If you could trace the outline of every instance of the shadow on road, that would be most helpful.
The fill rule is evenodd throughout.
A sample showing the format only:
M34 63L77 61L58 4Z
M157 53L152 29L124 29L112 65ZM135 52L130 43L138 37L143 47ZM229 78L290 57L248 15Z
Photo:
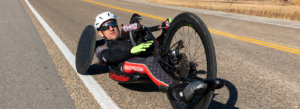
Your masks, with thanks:
M160 91L156 84L152 83L117 83L120 85L124 87L125 88L136 91L147 92L160 92Z
M236 101L237 103L238 96L238 92L235 86L230 82L226 80L225 81L225 87L223 87L223 88L227 87L229 91L230 95L229 93L229 98L226 104L224 104L214 100L212 100L210 105L209 108L210 109L240 109L236 107L235 108ZM218 95L216 94L215 94L214 97Z
M207 72L203 70L199 70L198 72L197 70L197 74L206 74Z
M85 75L96 75L100 74L109 73L110 69L102 65L94 64L92 66L91 64L87 71L88 73L83 74Z

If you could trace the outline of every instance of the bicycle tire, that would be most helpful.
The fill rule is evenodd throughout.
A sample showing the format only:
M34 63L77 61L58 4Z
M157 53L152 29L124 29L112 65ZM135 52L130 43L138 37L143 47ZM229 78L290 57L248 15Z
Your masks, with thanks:
M181 27L188 26L195 30L195 31L199 36L201 40L204 47L205 51L207 66L207 73L206 78L211 79L216 79L217 71L217 66L215 52L213 42L210 34L204 22L196 15L187 11L176 16L170 25L169 29L167 31L166 36L164 42L164 50L168 50L171 46L171 42L175 34ZM213 90L211 91L207 91L203 93L202 94L200 100L196 101L197 102L194 101L191 105L187 106L185 106L176 101L172 95L171 93L167 94L169 100L173 108L178 109L186 108L201 109L207 109L212 99L214 91ZM163 57L163 59L167 62L169 62L168 57ZM163 66L164 70L168 70L168 66Z
M137 41L135 35L136 34L132 31L129 31L129 34L132 45L135 46L137 45ZM137 14L133 14L129 23L130 24L136 23L140 24L139 17L141 17Z

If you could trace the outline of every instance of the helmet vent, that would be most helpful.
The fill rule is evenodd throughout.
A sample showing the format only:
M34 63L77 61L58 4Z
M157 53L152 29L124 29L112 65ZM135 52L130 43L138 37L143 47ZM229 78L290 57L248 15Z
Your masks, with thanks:
M104 18L100 17L98 18L102 19Z
M108 15L109 16L110 16L109 12Z
M98 25L100 23L95 24Z

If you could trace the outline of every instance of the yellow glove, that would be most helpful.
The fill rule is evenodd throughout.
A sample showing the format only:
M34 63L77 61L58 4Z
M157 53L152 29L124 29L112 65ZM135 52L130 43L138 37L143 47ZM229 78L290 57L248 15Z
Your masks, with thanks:
M138 44L140 45L134 46L131 50L131 54L137 55L138 54L142 52L146 51L146 49L150 47L154 41L147 41L149 42Z

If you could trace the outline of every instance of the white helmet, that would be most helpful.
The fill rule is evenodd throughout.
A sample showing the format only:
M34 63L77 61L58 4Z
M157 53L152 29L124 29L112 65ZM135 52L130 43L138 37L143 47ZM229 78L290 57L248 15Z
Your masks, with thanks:
M108 11L107 11L105 12L104 12L98 15L97 16L95 19L95 29L98 30L96 29L100 28L101 25L106 21L111 19L116 20L117 20L117 17L112 13Z

